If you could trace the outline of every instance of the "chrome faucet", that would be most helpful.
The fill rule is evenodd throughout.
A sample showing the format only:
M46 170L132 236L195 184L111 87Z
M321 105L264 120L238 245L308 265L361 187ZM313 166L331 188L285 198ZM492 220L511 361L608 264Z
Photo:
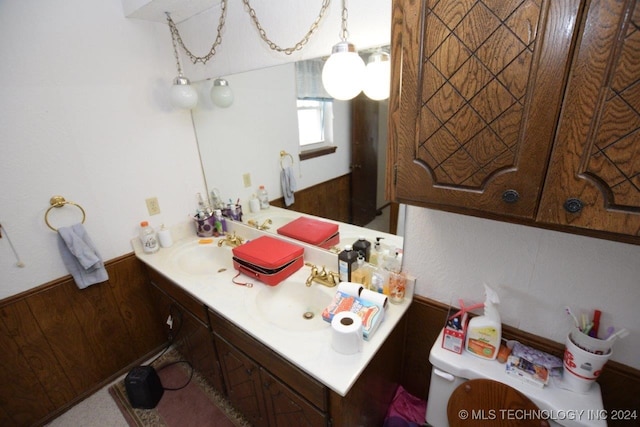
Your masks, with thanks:
M218 247L222 247L224 243L225 244L232 247L236 247L244 243L244 239L243 239L239 236L237 236L235 231L230 236L229 234L225 235L224 238L220 239L217 244Z
M272 220L271 219L267 219L260 225L258 225L258 222L252 219L249 219L247 223L248 225L253 227L259 230L267 230L271 227L268 226L272 224Z
M330 287L335 287L339 282L339 274L335 272L331 271L327 271L323 265L320 271L317 266L311 263L305 263L305 265L311 267L311 272L305 283L308 288L314 281L325 286Z

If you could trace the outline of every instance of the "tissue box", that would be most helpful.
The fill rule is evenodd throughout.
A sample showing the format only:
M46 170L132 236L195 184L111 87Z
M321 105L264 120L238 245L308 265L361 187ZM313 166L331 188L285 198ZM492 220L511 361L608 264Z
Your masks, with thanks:
M464 348L465 339L468 320L468 313L464 312L463 314L451 318L452 310L450 309L447 315L447 320L443 332L442 348L443 348L456 353L461 354Z
M542 388L548 382L549 374L547 369L543 366L535 364L521 357L515 356L513 354L508 357L506 365L506 373L509 375L516 376L525 382Z
M539 366L545 368L549 375L550 376L558 377L562 376L563 366L563 360L557 357L517 342L515 342L513 346L511 354L514 356L522 358L530 362L535 366Z
M363 336L366 341L377 329L379 325L382 321L384 316L384 309L375 303L362 298L355 297L339 291L337 291L331 303L323 310L322 314L323 320L331 323L334 316L340 312L347 311L355 313L362 319L363 331Z

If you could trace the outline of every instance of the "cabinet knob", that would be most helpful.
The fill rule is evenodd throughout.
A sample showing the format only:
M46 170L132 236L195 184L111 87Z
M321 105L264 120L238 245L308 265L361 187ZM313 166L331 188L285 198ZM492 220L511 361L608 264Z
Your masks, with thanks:
M520 197L518 192L514 189L510 189L505 191L502 195L502 200L507 203L514 203L518 201Z
M581 211L584 206L583 202L580 199L576 198L568 198L563 205L563 206L566 211L570 213L577 213Z

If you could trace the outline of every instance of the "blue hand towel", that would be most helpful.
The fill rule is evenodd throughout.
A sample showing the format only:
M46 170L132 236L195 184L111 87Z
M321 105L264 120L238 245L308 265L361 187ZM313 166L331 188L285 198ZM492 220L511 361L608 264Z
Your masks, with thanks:
M78 223L69 227L62 227L58 229L58 245L64 263L67 269L74 279L78 288L83 289L93 284L103 282L108 280L108 275L101 258L82 224Z
M281 184L284 200L287 207L293 204L295 200L294 197L294 193L296 189L296 183L293 170L289 165L288 167L281 169Z

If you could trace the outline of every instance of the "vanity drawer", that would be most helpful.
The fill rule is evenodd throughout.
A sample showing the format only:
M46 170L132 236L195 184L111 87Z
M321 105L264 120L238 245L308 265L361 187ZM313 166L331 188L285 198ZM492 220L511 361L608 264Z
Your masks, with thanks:
M326 412L328 408L328 389L323 385L283 358L268 347L255 339L231 322L214 311L210 309L209 314L210 322L213 332L253 359L274 376L294 390L321 411Z

